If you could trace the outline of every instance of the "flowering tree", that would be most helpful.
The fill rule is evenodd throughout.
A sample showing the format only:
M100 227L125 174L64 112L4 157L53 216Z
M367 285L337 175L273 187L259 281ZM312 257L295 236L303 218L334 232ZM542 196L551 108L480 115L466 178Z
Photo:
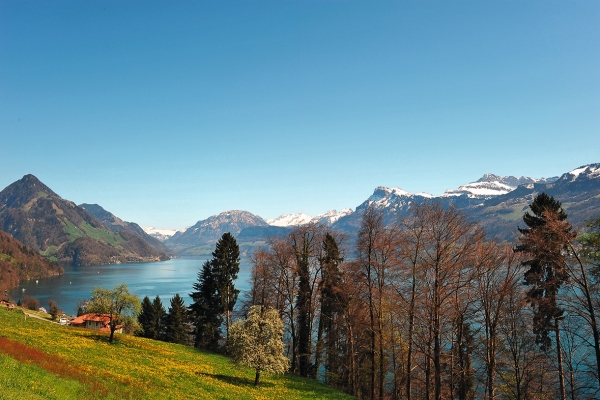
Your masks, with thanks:
M258 387L261 370L267 373L284 373L288 367L288 360L284 355L284 345L282 340L283 332L283 323L277 311L260 306L251 306L247 320L234 322L230 327L228 339L228 351L235 363L256 369L255 383Z

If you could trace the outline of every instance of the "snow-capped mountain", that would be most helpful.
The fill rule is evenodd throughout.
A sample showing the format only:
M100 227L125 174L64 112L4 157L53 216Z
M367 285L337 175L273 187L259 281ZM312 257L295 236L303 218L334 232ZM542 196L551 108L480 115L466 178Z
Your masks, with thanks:
M583 179L583 180L596 179L600 178L600 163L595 164L591 164L579 167L561 176L560 180L568 180L573 181Z
M187 249L198 246L215 243L225 232L229 232L236 237L246 227L269 226L262 218L247 211L235 210L231 210L210 217L204 220L199 221L194 225L190 227L183 232L177 232L164 243L182 254Z
M318 216L313 217L302 212L295 214L285 214L273 219L267 219L266 221L270 226L285 227L290 227L297 226L309 223L319 223L330 226L339 219L354 212L349 208L345 208L339 212L335 210L331 210L317 215Z
M143 230L149 235L163 242L171 237L178 232L180 232L178 230L170 229L160 229L153 227L144 227ZM180 231L184 232L187 228L187 227Z
M493 196L504 195L516 189L519 185L541 183L551 183L557 180L559 177L535 179L528 177L500 176L492 174L486 174L475 182L460 186L458 189L449 189L439 197L466 196L472 198L489 198Z
M313 218L312 218L310 222L315 223L319 223L325 225L330 226L338 220L343 217L353 213L353 210L349 208L345 208L340 211L333 210L329 211L319 214Z
M272 219L267 219L266 221L269 225L282 227L302 225L310 222L313 218L313 217L302 212L294 214L284 214L276 218Z

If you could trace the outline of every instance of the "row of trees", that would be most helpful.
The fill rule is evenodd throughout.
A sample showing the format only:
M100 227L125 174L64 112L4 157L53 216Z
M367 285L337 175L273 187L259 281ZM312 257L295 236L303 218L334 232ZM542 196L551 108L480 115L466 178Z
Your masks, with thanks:
M276 309L284 322L286 350L292 373L320 379L361 398L432 399L512 398L517 399L598 398L600 383L600 357L596 311L600 302L599 243L600 220L596 220L585 235L576 237L559 202L542 193L531 204L518 244L500 243L488 238L479 227L453 208L445 209L438 204L414 205L409 217L386 222L380 209L369 208L365 211L356 242L348 249L347 238L322 226L309 224L297 228L287 237L272 239L252 256L252 287L244 302L244 310L256 305Z

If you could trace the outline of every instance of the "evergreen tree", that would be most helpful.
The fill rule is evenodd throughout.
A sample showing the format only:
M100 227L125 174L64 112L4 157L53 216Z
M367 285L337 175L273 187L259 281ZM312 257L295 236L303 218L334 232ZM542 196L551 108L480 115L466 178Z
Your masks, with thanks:
M525 284L530 287L526 294L528 300L533 308L533 330L536 336L536 341L544 351L550 350L552 344L549 333L554 332L555 338L561 400L566 398L562 357L562 350L560 334L560 322L564 317L564 310L559 306L557 297L561 287L568 279L565 256L568 243L574 236L570 224L566 221L567 215L563 209L560 202L544 193L540 193L534 199L530 207L532 214L528 212L522 217L528 228L519 229L521 236L516 251L525 253L528 259L522 264L529 268L525 273ZM566 222L557 226L548 221Z
M141 304L141 310L138 316L138 321L140 328L137 334L142 337L151 338L152 316L153 311L152 307L152 303L147 295L145 296Z
M239 247L235 239L231 233L225 232L217 243L215 250L212 254L212 265L215 277L217 295L221 304L221 308L225 314L226 330L227 335L231 324L231 315L239 294L239 290L235 289L234 282L237 278L239 272L240 256Z
M546 222L550 213L554 213L560 222L567 219L567 215L562 208L561 203L545 193L539 193L529 207L532 213L526 212L522 219L528 227L518 229L522 235L519 239L521 243L516 246L516 251L525 253L528 258L522 264L529 268L524 275L526 285L530 287L527 293L528 300L534 309L533 327L537 341L545 351L551 347L549 332L555 331L557 320L563 316L564 310L558 305L557 296L561 285L567 281L568 277L565 267L564 249L566 245L551 229L547 229Z
M189 339L188 324L189 321L186 307L182 298L181 298L178 293L170 300L170 307L166 316L165 331L166 341L179 344L188 344Z
M164 318L166 314L165 308L164 307L159 296L157 295L152 304L152 308L150 338L157 340L162 340L164 337L164 326L165 322Z
M327 233L323 241L323 248L324 256L320 259L322 279L319 284L320 297L321 303L321 309L317 334L317 346L315 360L315 369L318 373L320 366L320 360L323 353L325 356L325 365L326 377L334 376L338 374L340 356L338 346L339 335L338 324L339 315L343 310L347 302L346 297L341 288L342 275L338 265L343 261L335 239L331 234Z
M222 322L223 306L217 294L217 283L215 277L212 260L208 260L204 262L201 270L198 275L198 282L193 284L194 292L190 293L193 302L189 307L191 321L193 326L194 343L194 347L211 350L217 350L220 337L221 339L220 328Z

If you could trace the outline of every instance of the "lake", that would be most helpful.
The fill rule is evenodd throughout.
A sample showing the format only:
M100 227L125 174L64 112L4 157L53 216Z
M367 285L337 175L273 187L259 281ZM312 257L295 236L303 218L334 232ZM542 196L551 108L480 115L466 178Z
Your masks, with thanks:
M15 302L27 295L34 297L40 301L40 306L48 309L48 303L50 299L55 300L60 308L69 315L76 314L78 299L89 299L91 290L95 287L112 288L122 283L126 283L130 292L142 298L147 295L152 300L155 296L159 295L166 310L168 310L170 300L177 292L188 305L191 301L189 294L192 290L192 285L197 281L198 273L203 263L208 257L182 257L160 262L101 265L102 266L66 266L64 275L36 280L22 281L18 287L8 291L9 295ZM237 302L242 298L243 292L249 290L249 282L251 266L247 259L242 257L238 277L235 285L241 292Z

